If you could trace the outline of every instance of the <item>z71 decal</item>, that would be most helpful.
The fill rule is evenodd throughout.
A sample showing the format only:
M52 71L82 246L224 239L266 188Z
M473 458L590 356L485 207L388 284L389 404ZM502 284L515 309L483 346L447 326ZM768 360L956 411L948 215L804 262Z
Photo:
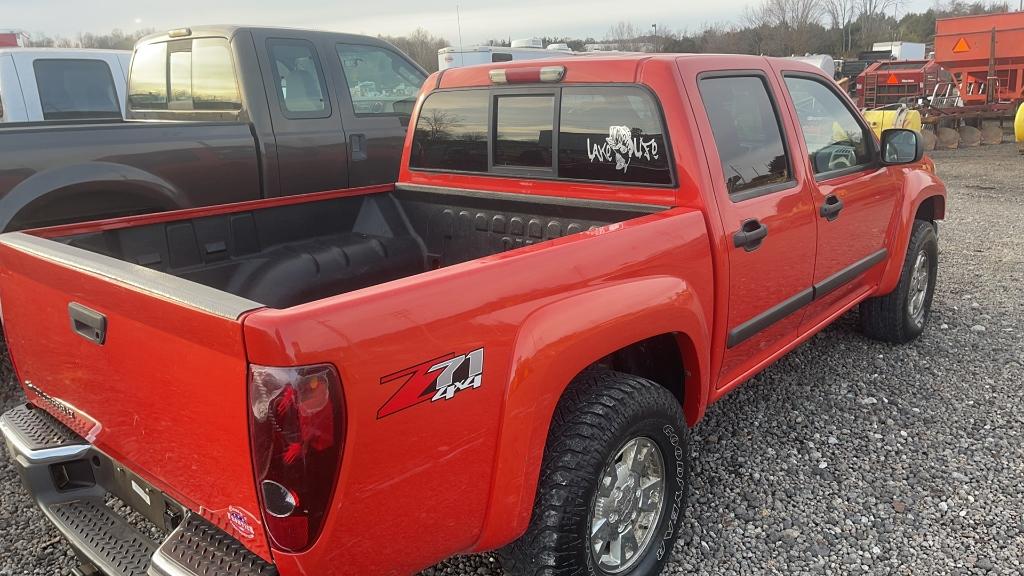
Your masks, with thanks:
M451 353L383 377L380 382L383 385L400 382L400 388L378 411L376 418L380 419L420 403L452 399L457 392L472 388L480 388L482 381L483 359L483 347L465 354Z

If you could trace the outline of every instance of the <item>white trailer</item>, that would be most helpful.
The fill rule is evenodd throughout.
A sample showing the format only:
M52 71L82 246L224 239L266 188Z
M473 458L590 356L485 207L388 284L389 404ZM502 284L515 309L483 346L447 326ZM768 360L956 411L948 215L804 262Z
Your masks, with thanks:
M462 48L452 47L441 48L438 52L438 64L439 70L487 63L562 57L573 53L566 44L552 44L545 48L537 38L511 41L511 47L493 46L475 46Z
M872 51L890 51L894 60L926 60L926 45L923 43L897 41L895 42L878 42L873 44Z

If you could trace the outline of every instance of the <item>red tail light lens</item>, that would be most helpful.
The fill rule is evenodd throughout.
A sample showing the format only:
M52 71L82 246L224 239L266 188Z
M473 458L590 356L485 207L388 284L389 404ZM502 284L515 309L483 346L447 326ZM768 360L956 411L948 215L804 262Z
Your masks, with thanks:
M251 365L249 379L250 427L254 466L265 525L274 544L283 550L295 552L305 549L315 541L321 529L335 483L344 441L344 406L339 376L333 366L325 364L303 367L271 367Z

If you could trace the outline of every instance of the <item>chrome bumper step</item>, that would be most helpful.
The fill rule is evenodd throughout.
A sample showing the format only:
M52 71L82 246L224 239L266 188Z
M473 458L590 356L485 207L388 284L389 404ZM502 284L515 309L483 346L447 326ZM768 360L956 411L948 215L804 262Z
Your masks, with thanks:
M277 569L247 549L234 538L195 514L186 513L161 543L143 532L107 504L111 494L97 482L72 482L58 471L74 468L79 462L84 469L96 459L111 460L44 410L26 404L14 408L0 416L0 430L27 489L44 513L81 557L106 576L277 576ZM162 535L157 525L153 533Z

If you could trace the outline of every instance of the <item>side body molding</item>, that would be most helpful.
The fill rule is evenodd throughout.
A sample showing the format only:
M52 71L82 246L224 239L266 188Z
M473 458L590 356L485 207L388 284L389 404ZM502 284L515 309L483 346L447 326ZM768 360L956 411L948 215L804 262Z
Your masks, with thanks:
M710 343L709 320L693 287L681 278L668 276L653 276L634 280L626 280L571 294L532 313L523 323L516 338L497 451L488 517L475 549L489 549L511 540L524 531L530 520L539 473L552 415L562 393L576 375L600 358L631 344L660 334L675 333L686 371L686 379L677 383L685 395L684 410L689 425L699 420L706 405L709 387Z

